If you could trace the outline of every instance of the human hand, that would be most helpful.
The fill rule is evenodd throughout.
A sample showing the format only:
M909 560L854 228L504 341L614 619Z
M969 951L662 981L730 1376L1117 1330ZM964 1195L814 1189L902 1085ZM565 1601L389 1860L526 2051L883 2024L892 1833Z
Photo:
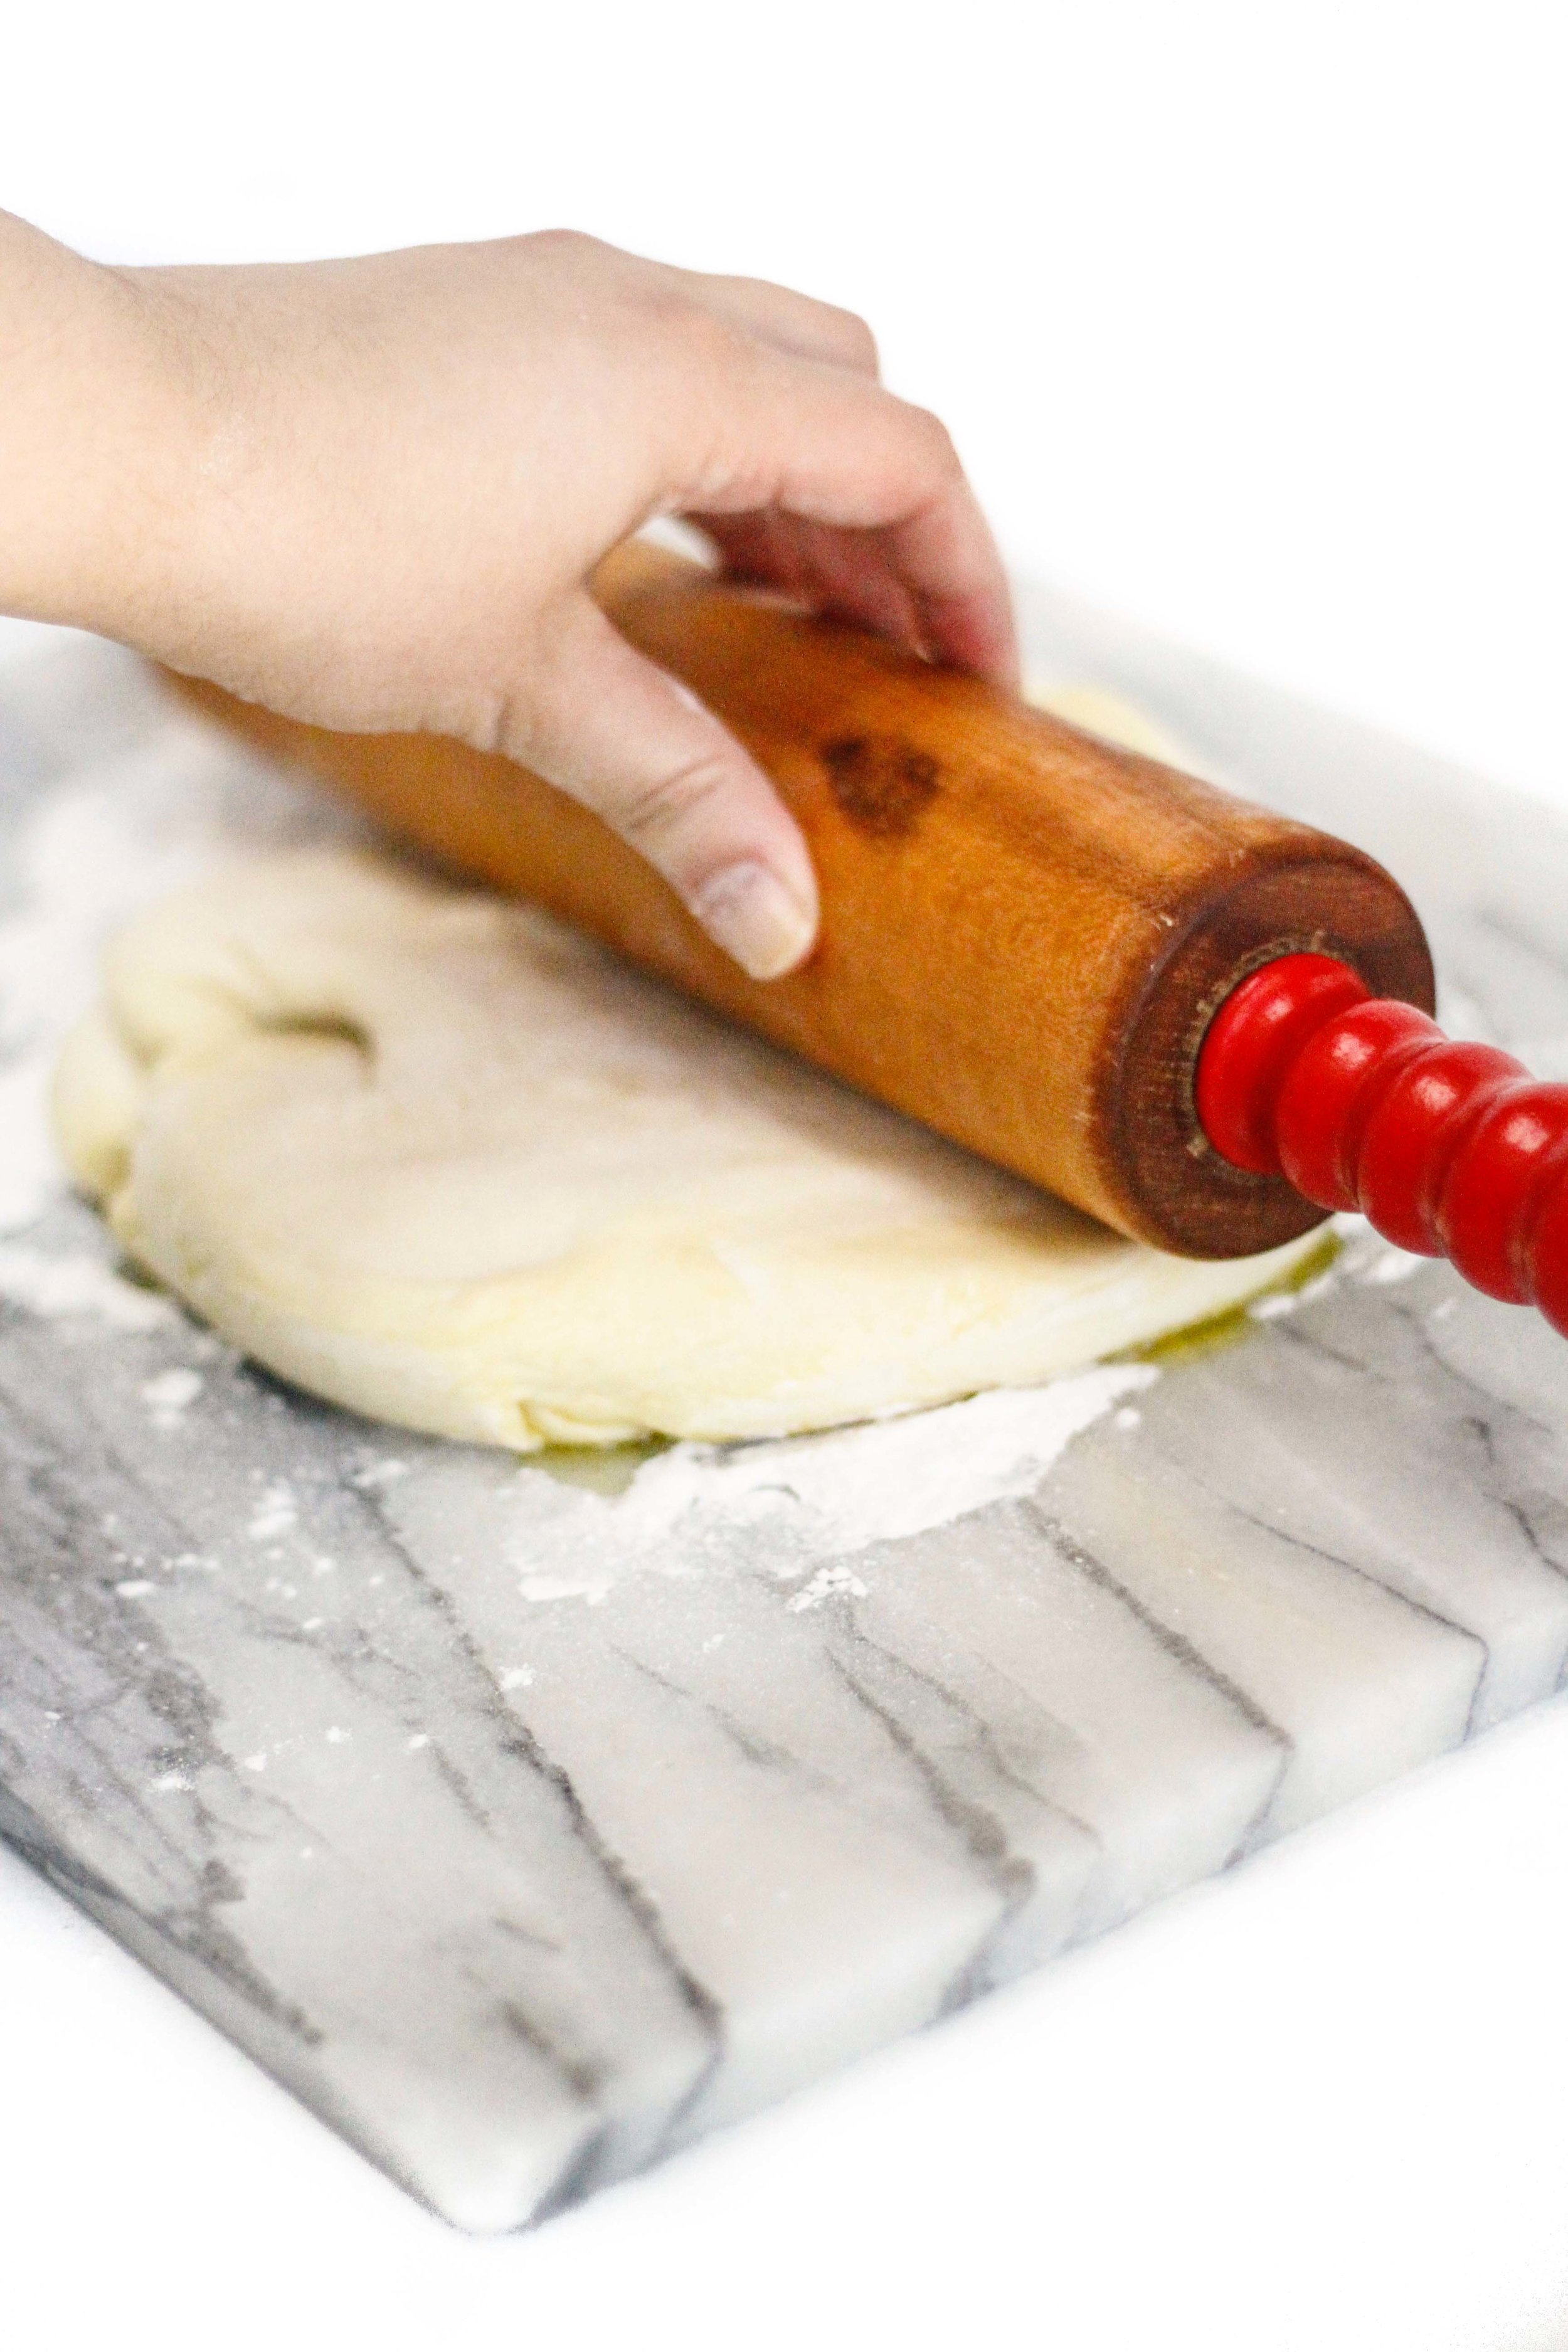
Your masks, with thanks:
M121 452L123 516L107 476L85 499L100 530L34 609L94 627L286 714L345 730L439 730L521 761L595 810L650 859L722 946L758 978L792 969L816 935L816 887L805 841L768 781L718 721L612 629L584 584L600 558L654 516L685 515L706 528L731 568L944 661L1014 684L1016 660L1007 592L992 540L942 426L879 387L872 337L858 319L775 286L665 268L567 232L299 266L92 271L109 348L132 354L135 450ZM115 459L114 432L100 423L105 467Z

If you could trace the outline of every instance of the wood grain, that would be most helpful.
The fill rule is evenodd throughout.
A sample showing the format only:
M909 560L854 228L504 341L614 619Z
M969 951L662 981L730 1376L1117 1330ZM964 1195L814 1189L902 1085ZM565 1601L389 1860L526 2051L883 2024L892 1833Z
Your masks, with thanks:
M279 718L195 680L174 681L203 710L342 790L448 866L537 899L708 1003L1135 1237L1185 1255L1223 1257L1265 1249L1309 1229L1322 1214L1282 1182L1234 1171L1205 1146L1192 1102L1192 1073L1205 1022L1237 981L1273 953L1308 947L1350 961L1377 992L1432 1006L1433 968L1420 924L1403 891L1371 857L1342 842L1082 732L974 679L931 667L862 633L802 615L664 552L633 542L602 566L595 593L631 641L702 696L766 769L802 824L818 869L824 910L821 943L805 968L781 982L752 982L707 940L665 884L597 819L516 764L435 736L352 737Z

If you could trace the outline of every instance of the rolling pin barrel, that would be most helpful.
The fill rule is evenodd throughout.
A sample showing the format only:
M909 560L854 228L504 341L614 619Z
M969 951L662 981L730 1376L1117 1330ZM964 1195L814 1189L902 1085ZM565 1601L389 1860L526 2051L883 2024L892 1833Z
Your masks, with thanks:
M1190 1256L1229 1256L1267 1249L1308 1230L1323 1214L1274 1167L1240 1166L1213 1148L1199 1119L1194 1089L1199 1051L1215 1012L1248 975L1278 957L1307 952L1347 965L1373 995L1432 1008L1432 964L1416 915L1388 874L1354 847L1079 731L968 677L934 669L860 632L806 617L636 542L602 567L595 593L626 637L699 694L759 760L801 822L817 866L824 910L821 942L805 967L780 982L752 982L710 942L665 884L597 819L516 765L435 737L353 738L284 720L193 682L185 691L230 724L341 787L451 866L537 899L725 1013L1134 1237Z

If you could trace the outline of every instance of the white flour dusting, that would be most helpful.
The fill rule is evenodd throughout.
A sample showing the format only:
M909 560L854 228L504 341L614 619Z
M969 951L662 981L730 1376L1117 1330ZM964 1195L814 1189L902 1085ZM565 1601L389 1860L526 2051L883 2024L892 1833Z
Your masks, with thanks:
M538 1469L519 1470L510 1505L493 1497L483 1527L454 1525L454 1496L440 1481L401 1497L397 1517L439 1515L446 1540L481 1557L497 1544L520 1570L519 1590L527 1600L602 1601L624 1574L648 1570L679 1575L748 1533L763 1532L781 1577L810 1579L795 1601L801 1609L818 1606L837 1591L854 1593L857 1580L818 1568L878 1544L944 1526L990 1503L1029 1494L1069 1443L1128 1395L1146 1389L1160 1377L1154 1366L1125 1363L1098 1367L1037 1389L993 1391L942 1408L814 1437L724 1449L685 1443L643 1465L623 1496L612 1498L558 1484Z
M205 1384L204 1376L191 1367L174 1367L143 1383L139 1393L149 1407L153 1426L162 1431L174 1431L184 1426L189 1408L203 1393Z
M293 1529L298 1522L298 1507L292 1490L286 1482L279 1481L267 1486L245 1531L250 1539L257 1542L266 1542Z
M182 1412L200 1396L205 1385L203 1375L190 1368L175 1367L143 1383L141 1391L143 1400L158 1412Z
M121 1278L101 1261L84 1253L53 1256L16 1243L0 1243L0 1296L37 1315L52 1318L91 1317L124 1332L144 1332L175 1324L178 1313L168 1299Z
M1373 1285L1384 1286L1404 1281L1429 1267L1435 1262L1429 1257L1390 1245L1383 1252L1363 1275L1363 1279Z
M1152 1365L1102 1366L1037 1389L994 1391L938 1410L807 1439L749 1447L715 1462L710 1449L681 1445L647 1464L617 1506L623 1541L631 1520L661 1534L696 1504L754 1519L785 1517L808 1524L816 1549L842 1556L877 1542L928 1531L990 1501L1027 1493L1071 1440L1123 1396L1149 1386L1158 1375Z
M852 1598L868 1598L868 1589L856 1574L842 1563L833 1563L816 1571L804 1588L792 1598L787 1606L791 1613L799 1613L820 1606L836 1593Z

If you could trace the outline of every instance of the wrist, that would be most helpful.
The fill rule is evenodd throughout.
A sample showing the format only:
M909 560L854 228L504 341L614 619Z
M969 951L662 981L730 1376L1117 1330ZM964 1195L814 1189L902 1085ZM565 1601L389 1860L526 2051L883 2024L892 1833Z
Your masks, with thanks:
M164 572L174 499L182 469L181 393L171 341L132 278L79 256L20 221L0 215L0 612L87 628L135 642Z

